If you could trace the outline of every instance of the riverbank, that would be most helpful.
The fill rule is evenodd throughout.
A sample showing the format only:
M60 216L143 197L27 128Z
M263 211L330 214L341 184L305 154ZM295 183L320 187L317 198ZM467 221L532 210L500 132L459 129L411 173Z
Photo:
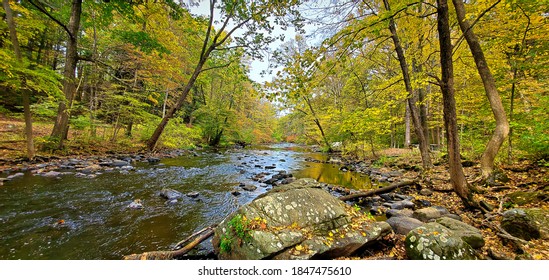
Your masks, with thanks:
M476 200L486 202L494 208L492 212L484 214L476 210L472 211L464 207L460 199L452 190L446 162L441 158L435 159L435 166L427 173L420 172L421 160L417 151L393 150L383 151L382 161L360 161L349 159L342 159L341 164L343 170L352 170L379 178L383 181L394 181L417 180L418 188L405 188L399 189L388 195L392 196L399 195L410 196L415 204L425 207L436 206L443 206L449 213L457 215L462 221L480 230L486 243L478 252L483 259L549 259L549 241L542 239L532 239L525 244L519 245L509 238L504 236L494 225L500 225L504 211L517 207L525 209L537 208L549 210L549 180L547 167L528 160L523 160L514 164L501 166L500 174L491 185L480 184L476 180L480 175L480 167L478 162L470 161L464 162L464 170L468 181L481 191L475 195ZM405 247L405 235L392 233L376 246L368 250L361 256L351 259L407 259ZM386 214L389 209L383 206L374 205L372 214ZM365 200L360 203L371 204L371 200ZM399 177L390 176L399 173ZM344 195L349 192L344 189Z

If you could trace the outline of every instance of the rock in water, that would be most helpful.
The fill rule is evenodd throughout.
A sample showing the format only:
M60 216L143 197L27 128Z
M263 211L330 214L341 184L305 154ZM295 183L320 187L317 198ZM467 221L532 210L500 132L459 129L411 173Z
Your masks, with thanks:
M195 198L199 196L200 194L197 192L190 192L185 195L192 198Z
M245 185L241 187L243 188L242 189L246 190L247 191L253 191L257 189L257 187L253 185Z
M42 174L42 176L47 177L60 177L58 176L63 175L59 172L55 171L49 171L49 172Z
M121 160L113 160L111 164L110 165L114 167L120 167L129 165L129 162Z
M137 199L135 200L128 205L127 207L133 209L141 209L143 208L142 201L139 199Z
M409 233L412 230L423 225L423 222L414 218L405 216L394 216L390 218L387 221L392 228L394 232L398 234L405 235Z
M171 189L162 189L159 194L162 197L169 200L173 200L179 198L183 196L183 194L175 190Z
M423 222L428 222L436 219L441 217L442 215L441 210L440 212L437 208L431 207L427 207L429 208L424 208L416 210L413 214L413 217Z
M312 179L301 179L289 184L281 186L259 196L252 202L242 207L222 221L216 229L212 242L217 255L221 259L309 259L314 258L327 259L350 255L365 247L391 232L390 226L384 222L376 222L371 220L364 214L355 212L352 208L320 188L320 184Z

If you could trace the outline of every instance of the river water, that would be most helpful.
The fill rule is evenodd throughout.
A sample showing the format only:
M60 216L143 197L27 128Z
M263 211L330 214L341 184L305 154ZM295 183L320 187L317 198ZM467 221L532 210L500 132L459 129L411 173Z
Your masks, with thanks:
M157 166L144 163L133 165L137 168L128 174L117 172L104 173L94 178L79 178L72 175L64 175L61 179L49 178L29 174L0 186L0 259L120 259L125 255L157 250L169 250L173 245L196 231L214 223L218 223L226 216L268 189L260 186L254 191L250 192L239 189L239 183L258 185L251 177L261 172L275 173L281 169L291 173L297 178L310 177L326 183L340 185L356 189L371 188L369 178L356 173L339 171L338 165L305 161L311 158L323 161L327 160L327 155L309 151L304 147L288 144L278 144L268 146L255 146L247 149L201 152L196 156L191 155L164 159ZM182 197L176 203L168 204L158 195L163 188L170 188L185 194L194 191L201 193L198 198ZM142 199L144 209L131 209L127 207L134 199ZM236 197L229 192L238 188L242 194ZM275 169L267 170L263 167L275 165ZM202 249L207 250L208 245L203 245Z

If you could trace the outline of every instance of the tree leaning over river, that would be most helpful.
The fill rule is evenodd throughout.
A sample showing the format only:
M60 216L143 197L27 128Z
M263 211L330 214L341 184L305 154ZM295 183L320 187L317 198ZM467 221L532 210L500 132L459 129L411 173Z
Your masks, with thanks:
M180 110L197 79L200 74L211 69L225 66L227 65L217 65L210 68L203 68L213 52L218 52L224 49L241 48L252 57L261 58L260 52L271 42L275 39L269 36L264 36L261 32L271 33L274 28L270 22L270 17L281 18L290 13L298 14L295 8L300 1L291 0L274 2L270 1L253 1L251 4L246 1L220 1L210 0L209 13L207 29L198 61L189 80L188 80L179 96L175 105L164 116L151 136L147 141L147 147L149 151L154 150L159 139L170 119ZM222 25L218 29L214 25L214 19L216 15L216 11L220 11L220 16L222 19ZM232 38L231 36L235 36L235 32L243 29L247 29L241 37ZM232 40L235 40L235 46L227 43ZM278 22L283 23L283 20L277 19Z

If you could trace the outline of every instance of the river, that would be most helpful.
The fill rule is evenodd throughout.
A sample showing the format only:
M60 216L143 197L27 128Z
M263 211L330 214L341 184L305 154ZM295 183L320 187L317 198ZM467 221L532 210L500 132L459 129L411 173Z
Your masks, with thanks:
M221 220L242 205L247 203L268 189L250 178L261 172L275 173L281 169L291 173L297 178L310 177L322 182L360 189L372 187L368 177L351 172L342 172L336 165L306 161L311 158L323 161L327 160L327 155L310 151L306 148L290 144L276 144L267 146L254 146L250 148L215 151L199 151L197 155L191 155L162 159L160 164L137 163L134 170L128 173L115 171L101 174L94 178L81 178L71 175L64 175L60 179L35 176L29 173L0 187L0 259L121 259L124 255L157 250L168 250L176 243L198 230ZM198 198L183 197L176 203L168 204L158 193L165 188L171 188L182 193L199 192ZM134 199L141 199L144 209L131 209L127 207ZM240 189L239 183L259 186L256 190L250 192ZM241 194L235 197L230 191L239 189ZM264 166L276 166L267 171ZM201 247L207 251L208 244Z

